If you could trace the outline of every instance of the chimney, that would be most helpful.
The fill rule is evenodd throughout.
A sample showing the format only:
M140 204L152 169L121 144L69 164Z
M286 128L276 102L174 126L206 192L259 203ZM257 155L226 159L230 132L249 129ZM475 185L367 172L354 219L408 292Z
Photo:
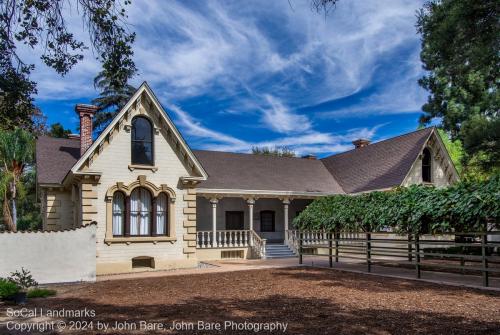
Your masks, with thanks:
M93 118L98 108L97 106L85 104L77 104L75 108L76 113L79 115L80 121L80 154L83 155L88 148L92 145L93 140L92 136L93 130Z
M358 139L352 142L356 149L368 146L371 142L370 140L366 139Z
M304 159L315 160L318 158L314 155L312 154L308 154L301 157Z

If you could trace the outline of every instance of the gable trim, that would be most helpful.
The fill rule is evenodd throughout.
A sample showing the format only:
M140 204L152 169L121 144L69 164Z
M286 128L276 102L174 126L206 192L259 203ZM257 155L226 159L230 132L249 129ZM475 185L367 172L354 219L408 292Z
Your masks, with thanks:
M70 174L75 174L81 169L83 165L93 154L95 150L102 146L102 144L111 131L120 121L133 105L141 96L145 92L148 94L154 106L159 112L160 116L166 123L181 147L187 155L201 177L185 176L194 179L192 180L202 181L207 179L208 175L201 164L193 153L176 127L156 97L154 93L146 82L144 81L127 103L120 111L84 154L73 166L69 172L65 177L63 183L67 179Z

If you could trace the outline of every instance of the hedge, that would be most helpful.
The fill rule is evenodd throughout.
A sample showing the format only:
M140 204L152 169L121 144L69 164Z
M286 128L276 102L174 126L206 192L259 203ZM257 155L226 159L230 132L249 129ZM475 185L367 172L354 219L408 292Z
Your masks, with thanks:
M337 195L321 198L312 202L294 221L296 228L304 230L322 230L360 232L367 231L380 231L389 228L398 233L405 234L413 234L451 232L477 232L499 228L500 210L500 173L484 181L461 181L452 186L445 188L436 188L432 186L418 185L413 185L409 187L399 187L390 191L380 192L379 191L357 195Z

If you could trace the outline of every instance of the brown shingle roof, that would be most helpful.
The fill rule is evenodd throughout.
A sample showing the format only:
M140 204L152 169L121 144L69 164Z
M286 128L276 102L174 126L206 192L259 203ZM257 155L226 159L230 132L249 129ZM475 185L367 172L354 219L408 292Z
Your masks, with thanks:
M330 156L321 160L325 165L342 187L348 193L354 193L372 190L383 189L401 185L401 184L415 161L421 149L430 135L433 128L426 128L417 131L392 138L360 148L355 149L342 153Z
M195 150L194 153L209 175L208 179L200 184L200 188L221 189L271 190L278 191L344 193L339 185L325 167L321 161L301 158L279 157L248 154Z
M37 140L36 147L37 183L48 184L57 184L61 183L66 175L80 157L80 143L79 139L68 139L54 138L46 136L40 136Z

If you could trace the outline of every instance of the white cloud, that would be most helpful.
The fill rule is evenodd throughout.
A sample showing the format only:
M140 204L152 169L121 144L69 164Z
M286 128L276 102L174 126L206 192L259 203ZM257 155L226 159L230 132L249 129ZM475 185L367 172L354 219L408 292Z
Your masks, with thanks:
M263 114L262 120L269 128L279 133L302 132L309 130L311 128L311 124L309 120L306 116L293 113L278 99L268 94L264 96L269 106L269 107L262 110Z

